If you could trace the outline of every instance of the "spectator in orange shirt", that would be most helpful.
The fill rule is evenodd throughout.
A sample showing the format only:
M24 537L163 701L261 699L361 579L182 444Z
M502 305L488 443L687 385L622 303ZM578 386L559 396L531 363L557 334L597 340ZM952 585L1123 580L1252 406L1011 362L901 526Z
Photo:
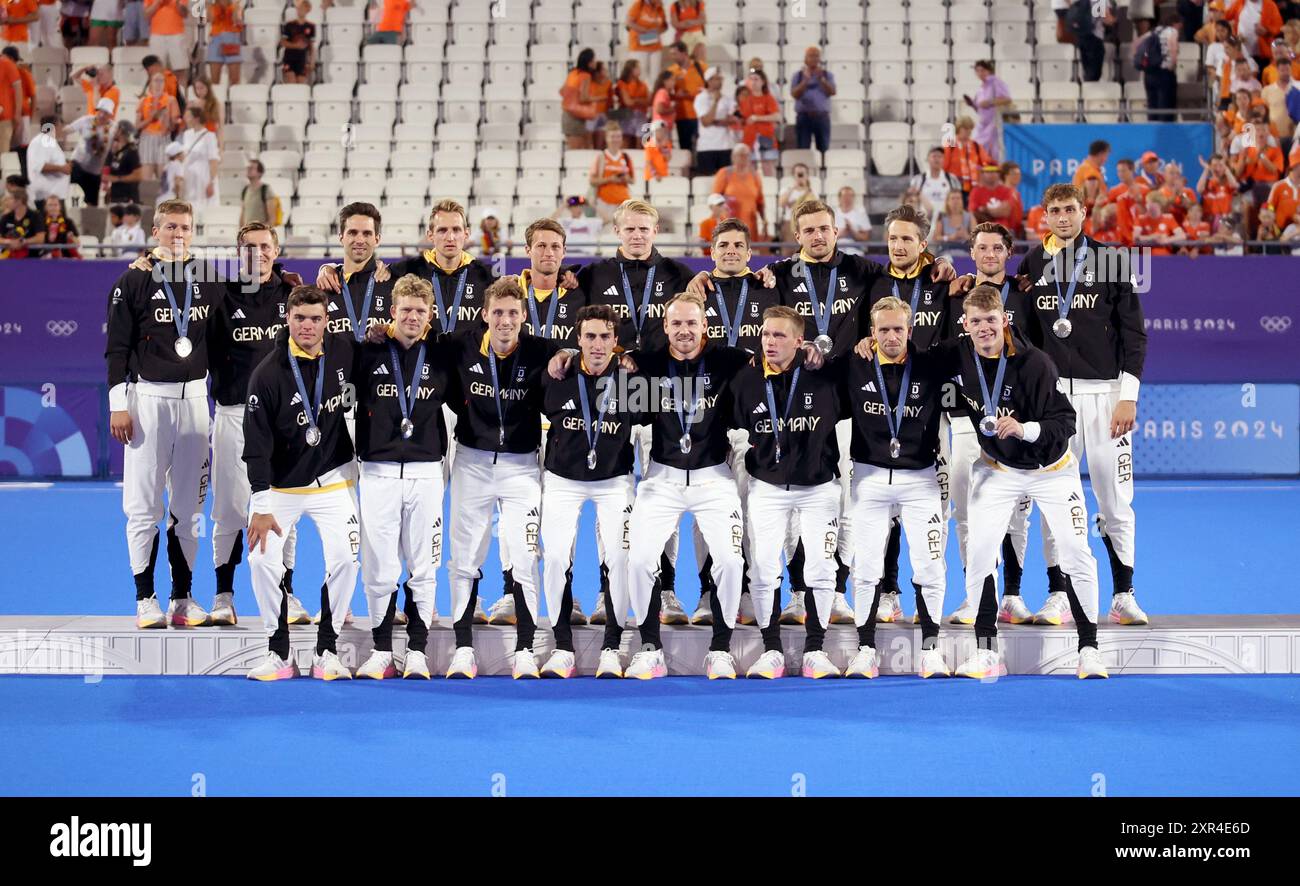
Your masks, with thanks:
M367 41L368 44L384 44L395 45L401 43L407 16L412 5L411 0L382 0L382 9L378 25Z
M1138 213L1144 208L1146 196L1150 189L1146 182L1135 175L1135 165L1133 160L1126 158L1117 161L1116 167L1119 183L1107 193L1107 202L1116 206L1117 210L1116 223L1124 240L1131 240L1132 223Z
M1251 200L1256 206L1263 202L1272 183L1281 178L1284 168L1284 160L1277 140L1269 130L1267 120L1267 109L1261 106L1253 108L1251 123L1246 126L1233 138L1229 152L1233 163L1233 173L1240 183L1253 182Z
M625 20L628 32L628 47L630 52L641 61L643 70L647 77L656 78L662 66L663 36L668 26L667 14L661 0L635 0L628 9Z
M146 84L150 83L152 78L155 73L161 74L164 79L164 91L179 103L182 96L179 86L179 82L175 73L165 67L162 59L155 55L150 54L142 59L141 64L146 74ZM148 85L142 92L142 95L148 91Z
M1026 222L1026 234L1028 239L1043 240L1049 232L1044 209L1041 205L1037 204L1030 209Z
M715 193L708 196L708 205L712 214L700 222L698 230L699 237L705 244L702 249L702 254L707 257L711 255L711 247L714 232L718 224L728 217L728 202L726 197L721 194Z
M971 138L976 123L968 116L961 116L955 123L955 142L944 147L944 170L953 176L961 183L963 194L968 194L975 182L981 167L990 164L992 160L987 151Z
M1273 185L1265 205L1274 210L1278 227L1284 229L1292 223L1300 220L1296 213L1300 200L1300 166L1293 166L1286 176Z
M15 113L10 148L18 154L20 165L25 171L26 148L34 130L31 119L34 107L35 85L30 64L23 62L17 47L12 45L4 47L2 55L17 67L22 95L21 105Z
M592 134L585 124L597 115L597 108L590 95L592 74L596 64L595 51L589 47L580 51L574 67L570 70L560 91L562 102L561 129L566 141L566 147L573 149L589 149L592 145Z
M751 150L755 159L759 162L764 176L775 176L779 152L776 140L776 123L782 119L780 105L776 98L772 95L766 75L762 70L750 72L745 79L747 93L738 100L738 110L743 121L742 140Z
M1180 168L1177 164L1171 162L1165 166L1164 176L1165 180L1159 191L1166 208L1181 225L1189 209L1197 204L1197 194L1189 188Z
M731 150L731 164L718 170L714 177L711 193L723 195L727 199L728 215L744 222L751 232L754 242L766 241L769 237L766 225L762 179L753 163L751 151L745 144L737 144Z
M705 27L707 23L703 0L674 0L671 9L671 23L675 31L675 42L684 42L691 50L698 44L705 41Z
M707 45L699 43L688 53L686 43L679 42L670 47L669 56L672 63L669 69L673 74L672 94L676 103L674 117L677 134L677 145L687 151L693 151L698 133L698 117L694 104L695 98L705 87L704 75L707 70Z
M586 122L586 127L592 134L592 147L599 150L605 147L604 131L609 119L608 115L613 103L614 87L609 77L605 63L598 61L593 68L589 92L590 97L596 108L597 116Z
M1238 184L1221 153L1212 155L1208 163L1199 157L1203 171L1196 187L1201 196L1203 210L1212 225L1219 218L1231 212L1233 199L1238 189Z
M1190 240L1202 241L1209 240L1211 233L1211 224L1203 219L1203 213L1200 205L1194 205L1188 209L1182 227L1185 239ZM1213 250L1209 247L1194 247L1188 246L1179 250L1179 254L1188 255L1194 257L1199 254L1210 254Z
M79 83L85 93L87 113L93 114L100 98L108 98L113 102L115 115L120 102L120 90L114 81L114 73L111 65L106 64L97 66L85 66L72 73L71 79Z
M139 153L145 179L156 180L167 162L165 149L180 118L179 108L175 98L166 93L164 76L161 71L151 75L148 90L137 108L137 131L139 135Z
M149 21L150 30L149 47L167 69L175 73L181 84L188 83L191 49L185 26L185 18L189 10L189 0L145 0L145 14Z
M646 82L640 78L640 62L635 59L629 59L624 65L615 86L618 108L618 121L626 139L631 140L638 138L648 118L650 107L650 93Z
M672 146L668 124L661 120L655 120L650 124L649 133L644 145L646 163L644 173L645 180L649 182L665 178L669 175Z
M1296 59L1294 51L1284 37L1279 37L1273 41L1273 61L1261 71L1260 78L1262 85L1266 87L1271 84L1277 82L1278 76L1279 64L1290 63L1285 65L1290 67L1293 80L1300 81L1300 60Z
M1139 160L1140 169L1136 174L1151 188L1159 188L1163 183L1162 164L1158 155L1153 151L1148 150L1142 154Z
M1158 194L1154 193L1147 196L1146 211L1134 221L1134 240L1137 245L1152 245L1152 255L1171 255L1171 249L1163 244L1183 239L1183 232L1172 215L1165 211Z
M604 222L610 222L619 205L630 198L629 184L635 179L635 173L630 156L623 150L622 133L617 123L610 122L606 127L605 136L607 145L593 160L589 175L589 182L596 190L595 211Z
M38 0L0 0L0 19L4 24L0 31L1 38L21 51L31 51L30 25L38 20Z
M1000 165L1000 178L1003 184L1010 190L1012 197L1012 208L1003 223L1012 233L1014 238L1024 238L1024 213L1022 199L1018 190L1023 175L1020 167L1016 162L1008 161Z
M0 55L0 154L9 151L11 143L16 144L23 142L21 109L22 105L22 79L17 65L7 56Z
M1095 214L1090 214L1085 221L1085 233L1093 239L1106 244L1131 245L1125 238L1125 232L1120 228L1118 220L1120 213L1117 205L1108 203L1100 207Z
M1263 66L1272 58L1271 42L1282 32L1283 23L1282 16L1274 0L1235 0L1226 8L1225 19L1233 23L1236 34L1242 42L1244 48Z
M1091 179L1098 179L1105 186L1105 177L1104 166L1109 156L1111 148L1109 142L1102 140L1096 140L1090 144L1087 157L1080 162L1073 177L1072 182L1075 187L1082 189L1085 182Z
M223 66L229 73L229 82L232 86L241 82L243 20L241 7L233 0L209 0L208 7L209 36L206 59L208 63L210 82L220 84Z

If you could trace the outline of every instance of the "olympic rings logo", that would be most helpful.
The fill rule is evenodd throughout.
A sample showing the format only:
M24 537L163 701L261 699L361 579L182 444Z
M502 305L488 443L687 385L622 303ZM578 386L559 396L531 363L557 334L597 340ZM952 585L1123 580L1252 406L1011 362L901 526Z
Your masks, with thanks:
M1281 333L1289 330L1292 325L1292 318L1289 316L1261 316L1260 321L1260 325L1266 332L1273 333Z
M60 320L49 320L46 325L47 332L54 337L67 337L72 335L77 331L78 327L77 321L71 320L64 321Z

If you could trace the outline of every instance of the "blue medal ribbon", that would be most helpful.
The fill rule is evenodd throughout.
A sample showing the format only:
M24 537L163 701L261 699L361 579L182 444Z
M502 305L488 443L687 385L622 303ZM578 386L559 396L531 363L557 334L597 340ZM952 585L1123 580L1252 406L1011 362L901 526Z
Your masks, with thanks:
M921 279L918 273L910 300L911 313L914 318L919 302ZM895 298L900 298L898 284L896 280L892 284L892 293Z
M781 426L786 424L792 404L802 367L795 367L787 394L784 410L779 419L776 410L774 388L770 379L765 379L766 396L768 407L773 425L773 432L775 444L775 463L780 464L782 451L780 441Z
M1066 320L1078 282L1079 274L1083 267L1089 252L1089 247L1085 241L1083 246L1079 251L1079 256L1075 265L1073 274L1064 297L1061 296L1060 276L1057 272L1056 255L1052 260L1054 281L1058 298L1057 308L1060 319Z
M307 391L297 359L294 355L290 345L289 356L289 361L297 389L303 403L309 429L316 429L318 417L320 413L323 396L323 385L325 373L323 364L323 356L319 358L322 362L318 369L314 389L314 401L309 401Z
M646 316L656 270L653 265L649 268L643 290L640 309L634 304L631 286L624 266L620 262L620 271L624 296L637 337L638 349L640 344L641 332Z
M358 344L363 343L366 335L371 309L375 284L374 272L372 271L367 281L360 322L353 302L350 289L345 283L343 288L342 297L347 315L351 323L353 336ZM344 274L340 265L340 277Z
M458 274L453 301L449 312L445 306L439 276L436 269L431 277L440 321L445 333L453 333L457 323L459 309L467 280L469 267L467 266Z
M396 343L390 339L388 343L395 378L397 382L397 398L403 419L410 420L417 397L426 357L426 341L421 341L419 347L414 368L414 376L408 392L401 370L401 360Z
M668 367L669 375L673 382L674 403L684 437L689 435L689 426L695 422L695 416L703 399L702 391L692 402L689 412L684 411L685 392L676 384L678 377L676 362L670 358ZM705 362L702 356L697 371L693 377L698 380L706 374Z
M496 354L489 340L488 349L489 362L496 409L498 416L499 426L498 445L504 445L505 430L498 371L497 365Z
M828 334L829 326L832 315L832 306L837 279L837 268L832 267L830 271L828 289L824 302L819 302L808 262L803 262L803 273L812 305L815 323L819 336Z
M530 283L527 293L527 298L533 334L542 338L550 338L550 332L554 322L559 299L559 288L554 289L549 298L550 302L545 326L541 326L534 288Z
M913 364L911 360L906 361L904 370L900 384L897 405L891 405L889 399L879 353L877 353L873 363L881 399L886 411L886 417L891 435L891 440L901 441L901 426L905 413L905 405Z
M171 309L178 339L187 338L193 292L193 280L194 274L192 265L187 264L184 268L183 273L185 284L185 296L184 311L180 310L170 283L165 272L162 276L162 282L166 298Z
M744 278L742 282L734 325L725 304L725 300L720 284L715 294L720 316L727 334L727 343L729 347L735 347L738 340L740 328L744 318L744 312L747 301L748 291L748 279Z
M600 426L606 413L610 397L606 394L601 403L595 424L592 425L590 401L584 374L580 370L577 377L581 410L583 415L584 432L588 442L588 468L594 468L595 455Z
M979 353L972 339L972 347L975 359L975 371L984 400L983 409L985 416L997 419L997 402L986 381ZM1002 387L1007 363L1005 346L1000 354L993 387L993 391L1000 394Z

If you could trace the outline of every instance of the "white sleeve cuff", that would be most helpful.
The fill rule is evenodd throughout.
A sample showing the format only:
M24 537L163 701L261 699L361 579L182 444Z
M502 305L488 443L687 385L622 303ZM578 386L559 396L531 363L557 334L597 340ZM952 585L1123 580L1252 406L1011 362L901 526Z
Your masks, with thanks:
M1023 440L1027 443L1033 443L1037 441L1041 433L1041 426L1039 422L1031 421L1022 423L1023 433Z
M128 410L127 384L124 382L113 386L109 391L109 403L110 411L124 411Z
M1132 374L1126 372L1122 372L1120 378L1120 400L1126 400L1137 401L1139 396L1140 380Z
M271 514L271 489L260 491L252 494L250 501L249 510L250 518L252 514Z

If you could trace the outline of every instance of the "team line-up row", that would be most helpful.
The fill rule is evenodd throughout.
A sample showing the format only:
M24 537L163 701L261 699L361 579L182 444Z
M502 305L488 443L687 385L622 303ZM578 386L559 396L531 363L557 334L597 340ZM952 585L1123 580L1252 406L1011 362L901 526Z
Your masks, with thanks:
M765 650L747 676L782 677L781 620L806 623L802 673L808 677L878 675L875 623L902 618L896 577L901 534L907 536L922 637L921 676L953 673L939 647L949 518L956 517L966 599L950 620L974 625L978 648L954 673L982 677L1006 672L996 645L997 621L1077 625L1080 677L1107 675L1097 647L1098 586L1078 465L1085 451L1114 583L1109 619L1127 625L1147 622L1134 596L1131 437L1146 341L1131 278L1094 274L1088 258L1107 248L1082 235L1084 210L1077 188L1052 185L1042 201L1054 231L1009 273L1011 235L996 223L977 226L970 245L977 272L962 278L926 251L924 215L904 205L887 216L888 265L838 251L832 210L811 200L794 212L800 253L750 272L749 231L736 219L719 224L713 243L714 270L697 274L654 249L658 213L640 200L619 207L617 256L565 269L563 227L544 218L527 229L528 270L501 279L463 251L468 229L463 206L440 201L429 216L430 250L387 267L375 260L382 219L373 204L352 203L339 214L344 263L323 266L313 287L279 271L276 232L256 223L239 232L243 282L212 282L189 251L193 215L183 202L158 207L154 251L116 281L109 309L107 354L112 434L125 445L124 506L140 628L234 623L233 577L247 538L251 582L269 638L267 658L248 675L265 681L295 676L287 625L307 618L291 587L297 520L308 514L319 528L327 564L312 675L328 680L353 676L336 654L337 633L361 572L375 648L356 676L393 677L392 625L404 622L408 635L402 676L429 677L425 653L443 544L443 484L451 486L450 583L456 646L447 676L475 677L472 625L488 619L476 597L496 510L506 592L489 617L516 625L515 677L574 676L572 562L580 507L595 504L602 590L592 620L606 626L597 676L652 678L666 674L658 625L686 620L673 589L679 518L693 513L703 592L694 621L714 626L705 671L711 679L737 676L730 640L737 621L760 627ZM1036 615L1018 597L1029 513L1036 501L1042 517L1050 596ZM190 595L200 515L210 472L217 596L209 614ZM842 671L822 649L830 620L856 623L860 649ZM173 598L165 614L154 596L153 571L165 512ZM543 592L556 649L540 668L533 650ZM630 607L642 646L625 666L618 650ZM795 591L784 613L778 602L784 557ZM998 562L1007 586L999 602ZM855 606L843 594L851 575Z

